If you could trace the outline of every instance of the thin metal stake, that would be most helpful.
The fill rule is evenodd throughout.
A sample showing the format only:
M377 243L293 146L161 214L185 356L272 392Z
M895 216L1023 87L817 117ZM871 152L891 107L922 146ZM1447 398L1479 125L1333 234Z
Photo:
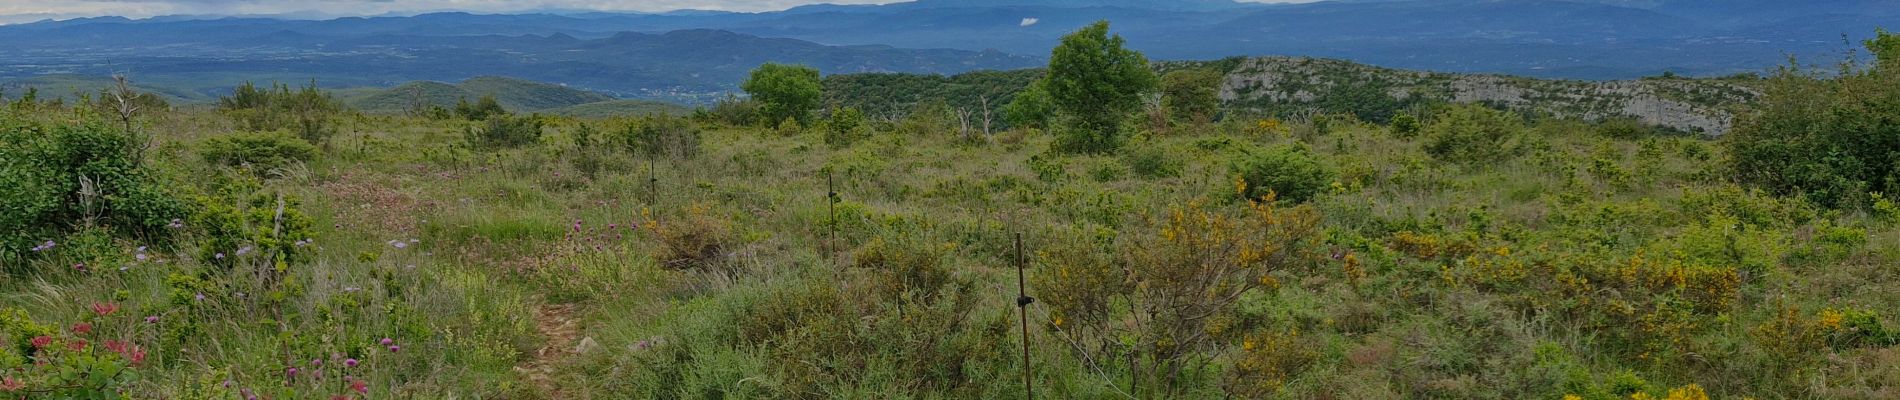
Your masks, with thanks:
M1025 256L1023 248L1022 234L1018 232L1015 237L1016 266L1018 270L1018 280L1019 296L1016 302L1020 313L1022 334L1021 338L1023 359L1022 376L1026 397L1030 400L1034 400L1033 387L1031 380L1031 369L1028 322L1027 317L1027 305L1034 303L1034 298L1027 296L1026 292L1025 263Z
M649 158L649 195L648 202L650 208L657 208L657 175L656 160Z
M835 181L831 171L827 169L827 200L829 213L828 232L830 243L826 246L827 252L831 251L833 247L837 245L837 227L838 221L836 213L836 205L840 200L839 195L835 188Z

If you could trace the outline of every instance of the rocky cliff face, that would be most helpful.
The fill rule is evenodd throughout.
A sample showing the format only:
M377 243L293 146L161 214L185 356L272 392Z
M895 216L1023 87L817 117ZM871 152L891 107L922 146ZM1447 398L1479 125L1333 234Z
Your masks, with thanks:
M1347 87L1383 92L1391 98L1485 103L1526 113L1592 120L1623 117L1638 119L1646 123L1715 137L1727 132L1738 107L1756 100L1761 94L1746 81L1706 79L1654 79L1623 81L1584 81L1544 80L1506 76L1439 73L1388 69L1336 60L1280 57L1245 58L1228 71L1219 96L1231 109L1284 110L1293 107L1318 105Z

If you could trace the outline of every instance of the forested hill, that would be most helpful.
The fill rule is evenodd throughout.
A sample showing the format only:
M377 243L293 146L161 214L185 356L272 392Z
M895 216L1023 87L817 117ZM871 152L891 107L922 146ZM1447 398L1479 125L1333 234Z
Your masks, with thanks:
M1717 78L1658 77L1634 80L1604 81L1552 80L1513 76L1440 73L1384 68L1338 60L1291 57L1254 57L1202 62L1160 62L1155 67L1163 71L1193 68L1212 69L1221 72L1220 96L1227 113L1289 117L1309 112L1350 113L1364 120L1383 122L1396 113L1426 104L1441 102L1482 103L1527 114L1593 120L1631 117L1647 124L1714 136L1727 132L1736 108L1759 98L1759 80L1751 75ZM1043 75L1041 68L1002 72L988 71L949 76L910 74L845 74L828 76L824 82L827 105L858 107L872 116L896 116L921 105L932 106L939 101L952 108L980 109L985 100L992 111L1000 110L1021 90Z

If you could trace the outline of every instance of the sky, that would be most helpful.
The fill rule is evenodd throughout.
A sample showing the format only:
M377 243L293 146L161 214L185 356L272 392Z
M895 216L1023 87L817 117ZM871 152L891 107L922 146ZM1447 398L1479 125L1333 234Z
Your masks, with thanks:
M747 12L780 10L800 5L819 3L848 4L867 4L890 3L895 0L0 0L0 24L28 22L44 19L62 19L99 16L121 16L137 18L165 15L217 15L284 14L310 18L446 11L456 11L497 13L540 10L663 11L686 9L741 11ZM1257 2L1293 2L1301 0L1242 0Z

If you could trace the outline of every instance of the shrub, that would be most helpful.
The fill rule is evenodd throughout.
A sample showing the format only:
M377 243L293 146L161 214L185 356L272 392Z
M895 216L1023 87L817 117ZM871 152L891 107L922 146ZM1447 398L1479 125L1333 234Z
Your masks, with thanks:
M948 104L940 100L928 100L917 102L893 125L893 131L898 134L910 136L923 136L940 134L956 129L954 112Z
M689 120L665 115L645 117L627 124L620 130L616 132L612 140L622 148L636 154L652 156L664 156L679 159L695 157L699 152L701 137L699 128Z
M210 138L202 142L201 156L208 162L227 166L252 165L261 170L280 168L295 162L306 162L312 159L317 151L315 147L306 141L283 132L242 132Z
M655 239L659 246L654 255L666 268L676 269L713 268L720 267L735 239L731 230L730 222L716 215L709 205L696 204L686 208L683 215L668 220L650 219L642 225Z
M826 143L835 146L847 146L868 135L868 130L865 124L862 112L854 107L845 107L830 109L829 116L825 123L825 134L824 139Z
M459 99L453 110L454 115L470 121L484 121L496 116L510 114L498 102L493 96L483 96L475 103L470 103L465 99Z
M1417 136L1422 128L1418 118L1410 114L1400 114L1392 118L1390 126L1390 130L1394 136L1408 139Z
M1236 193L1246 199L1261 199L1273 194L1275 199L1296 202L1309 200L1330 185L1334 178L1334 173L1313 156L1305 147L1298 145L1252 152L1241 156L1231 162L1231 169L1238 178Z
M1634 118L1613 118L1596 123L1595 132L1605 137L1629 140L1655 135L1657 130Z
M1184 164L1183 160L1170 153L1166 148L1151 143L1147 145L1137 146L1126 151L1123 159L1133 173L1147 178L1170 177L1179 175Z
M1244 331L1236 316L1236 302L1251 292L1279 285L1274 273L1310 262L1316 257L1305 249L1317 247L1319 213L1309 206L1283 209L1269 202L1250 202L1241 210L1212 209L1198 201L1144 218L1147 228L1109 240L1066 240L1040 251L1032 282L1048 305L1056 332L1087 360L1123 354L1137 354L1147 361L1136 374L1149 376L1165 387L1180 384L1188 360L1199 355L1224 353ZM1299 364L1289 357L1250 365L1253 373L1273 374L1270 368Z
M742 99L734 95L730 95L719 100L710 108L703 107L695 109L693 116L694 120L705 122L716 122L734 126L752 126L768 120L763 118L760 103L749 99Z
M0 259L26 254L29 249L83 226L99 224L123 233L165 237L165 226L187 214L185 204L139 163L136 154L143 145L134 136L96 120L56 124L26 120L11 114L0 113L0 200L0 238Z
M344 105L328 93L318 89L314 81L295 92L286 85L279 83L268 89L260 89L247 81L236 88L231 96L221 97L219 101L219 109L238 120L242 128L254 131L287 130L312 143L319 143L336 133L336 128L331 120L344 109Z
M26 312L17 308L0 309L0 340L4 341L4 349L0 349L0 366L9 372L0 386L0 393L23 398L57 398L90 399L124 398L130 386L139 379L139 367L145 366L147 352L143 346L131 341L111 338L106 332L124 332L134 323L122 314L114 317L119 305L109 302L94 303L97 317L85 322L75 322L68 327L46 326L32 321Z
M1810 75L1788 66L1769 81L1758 112L1743 116L1722 140L1729 151L1728 168L1736 180L1782 194L1800 195L1827 207L1862 205L1868 192L1900 193L1900 121L1892 117L1900 114L1900 65L1889 63L1871 68L1820 72ZM1900 48L1884 48L1869 40L1869 48L1882 60L1893 58ZM1900 41L1893 36L1882 32L1879 40Z
M465 131L465 140L472 147L480 149L513 148L538 143L542 134L544 123L539 116L519 116L503 114L489 117L477 126L468 127Z
M1182 122L1205 123L1213 121L1218 112L1220 103L1218 97L1222 76L1218 71L1207 69L1190 69L1169 72L1160 78L1164 105L1170 115Z
M1496 110L1473 104L1465 104L1447 108L1424 127L1423 133L1426 138L1425 151L1438 159L1461 163L1486 163L1498 161L1516 153L1516 149L1526 130L1520 118L1510 112Z

